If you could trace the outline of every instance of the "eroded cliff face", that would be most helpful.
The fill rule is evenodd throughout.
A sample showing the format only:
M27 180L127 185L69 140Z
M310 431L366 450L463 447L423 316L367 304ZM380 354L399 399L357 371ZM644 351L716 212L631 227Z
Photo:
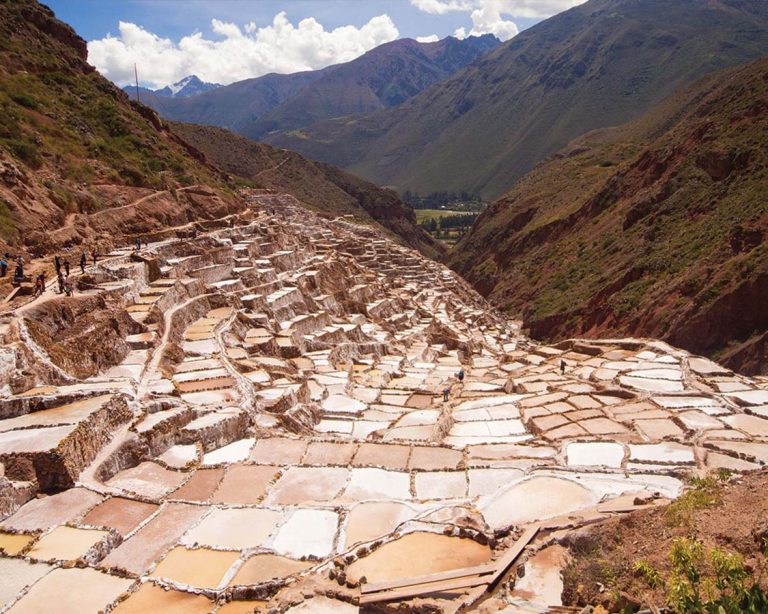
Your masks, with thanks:
M766 199L768 159L763 141L768 127L768 61L762 60L743 68L707 79L675 95L644 118L626 126L586 135L523 179L511 192L491 206L450 256L450 265L473 283L478 290L509 311L521 315L534 336L551 340L576 335L594 337L629 334L659 337L696 352L714 356L730 366L750 374L766 372L765 337L768 324L764 309L768 268L768 205Z
M130 351L126 336L143 332L144 327L133 320L123 306L109 304L103 296L77 296L67 301L48 301L25 312L24 320L31 339L42 349L59 368L79 379L87 378L120 363Z

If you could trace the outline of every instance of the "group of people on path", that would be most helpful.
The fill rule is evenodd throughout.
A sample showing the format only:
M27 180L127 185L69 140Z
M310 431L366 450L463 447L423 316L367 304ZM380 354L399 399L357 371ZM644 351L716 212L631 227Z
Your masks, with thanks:
M58 288L57 293L64 294L68 297L74 295L74 286L71 279L70 272L70 263L68 259L56 254L54 257L54 263L57 279ZM35 297L41 296L46 290L45 280L45 272L37 275L35 287ZM79 262L81 273L85 273L89 255L88 251L82 251ZM94 267L97 263L98 259L98 253L95 247L90 253Z
M54 255L54 264L56 271L58 286L58 294L66 294L66 296L71 296L74 292L73 285L70 278L70 264L68 259L63 259L58 255ZM84 273L84 267L82 267L82 256L81 258L81 267Z

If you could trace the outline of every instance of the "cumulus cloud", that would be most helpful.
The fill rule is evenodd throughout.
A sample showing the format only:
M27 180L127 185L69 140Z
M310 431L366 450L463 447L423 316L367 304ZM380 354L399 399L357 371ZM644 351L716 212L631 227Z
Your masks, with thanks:
M518 34L518 27L512 18L545 18L583 3L587 0L410 0L412 5L428 14L441 15L451 12L468 12L473 26L469 31L464 27L458 28L454 35L461 38L471 35L493 34L502 40L507 40Z
M328 31L313 18L302 19L297 25L291 23L284 12L279 12L270 24L262 28L251 22L242 28L236 24L212 19L211 28L218 38L211 40L198 32L182 38L177 42L156 35L133 23L119 22L119 35L92 41L88 44L89 60L102 74L121 85L133 82L134 62L139 66L139 80L153 87L163 87L193 73L205 81L225 84L274 72L285 73L319 69L329 65L352 60L375 47L398 38L399 32L387 14L374 17L361 27L345 26Z
M439 37L435 34L431 35L418 37L417 36L415 40L420 43L430 43L439 41Z

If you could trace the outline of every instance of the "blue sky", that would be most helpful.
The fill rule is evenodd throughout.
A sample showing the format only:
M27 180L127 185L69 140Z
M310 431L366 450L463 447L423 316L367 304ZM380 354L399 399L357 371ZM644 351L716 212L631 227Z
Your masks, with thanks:
M89 41L102 38L109 33L116 34L120 20L136 23L159 35L176 39L198 30L208 35L212 34L210 23L214 17L223 21L269 23L276 14L283 10L293 22L312 15L328 29L350 24L360 27L372 17L385 13L391 16L402 36L411 38L436 34L441 38L453 34L457 28L472 25L467 13L451 12L437 17L421 11L406 0L283 0L278 2L269 0L47 0L46 4L53 9L58 17L73 26L82 37ZM515 20L521 31L541 19L519 17Z
M440 38L450 35L464 36L491 33L504 40L551 15L580 3L585 0L184 0L47 0L48 4L59 18L73 26L78 33L89 42L89 60L106 76L120 84L128 82L134 62L139 64L144 84L160 87L193 73L208 81L227 83L272 72L282 73L318 69L327 65L350 60L383 43L403 37Z

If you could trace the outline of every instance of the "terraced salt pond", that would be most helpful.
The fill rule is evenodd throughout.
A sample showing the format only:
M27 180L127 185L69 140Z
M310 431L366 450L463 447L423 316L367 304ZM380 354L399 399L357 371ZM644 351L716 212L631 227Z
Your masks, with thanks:
M527 571L513 586L502 582L494 595L508 606L540 611L558 603L562 551L548 541L553 534L641 504L656 505L681 494L686 475L722 468L745 472L768 464L768 387L765 380L741 377L707 360L652 340L572 340L553 347L532 343L450 271L349 220L322 220L281 197L259 196L250 213L205 230L194 240L154 241L141 255L151 266L118 249L100 264L101 289L142 328L125 339L128 352L87 379L56 380L43 349L28 358L16 354L24 312L13 317L0 352L40 375L31 387L0 398L0 575L0 607L12 612L46 611L53 602L59 612L252 612L356 612L364 583L393 581L499 562L527 528L543 526L518 561ZM426 604L438 611L453 611L469 591L457 590L391 604L394 609Z

